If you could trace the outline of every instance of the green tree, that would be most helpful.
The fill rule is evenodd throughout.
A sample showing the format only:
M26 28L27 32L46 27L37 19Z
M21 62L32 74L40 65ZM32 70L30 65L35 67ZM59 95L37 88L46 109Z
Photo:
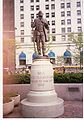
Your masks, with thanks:
M80 64L80 68L81 68L81 64L83 64L83 50L82 52L83 46L83 33L81 32L79 33L70 33L68 36L69 41L73 41L72 42L75 46L75 51L72 52L74 52L74 56L73 56L76 63L79 64Z

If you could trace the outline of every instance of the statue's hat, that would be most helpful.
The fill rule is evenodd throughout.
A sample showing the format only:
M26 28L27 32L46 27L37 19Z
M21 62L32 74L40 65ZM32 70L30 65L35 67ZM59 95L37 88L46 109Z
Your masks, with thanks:
M39 11L38 14L39 15L43 16L43 15L42 11Z

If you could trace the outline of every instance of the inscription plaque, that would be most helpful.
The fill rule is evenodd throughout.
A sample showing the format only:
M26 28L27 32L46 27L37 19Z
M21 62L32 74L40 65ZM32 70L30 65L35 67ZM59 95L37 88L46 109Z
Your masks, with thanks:
M39 91L40 89L41 91L48 90L53 90L54 88L53 81L54 83L53 78L53 72L52 65L49 60L46 61L42 60L40 61L38 61L32 64L31 69L31 82L30 89L33 90Z
M79 88L77 87L68 87L68 91L73 92L79 92Z

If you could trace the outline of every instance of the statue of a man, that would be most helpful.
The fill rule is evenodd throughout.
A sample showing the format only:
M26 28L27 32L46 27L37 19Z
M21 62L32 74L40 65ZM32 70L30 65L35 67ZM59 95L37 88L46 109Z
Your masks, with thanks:
M31 23L31 27L34 28L35 28L34 33L34 39L36 43L37 47L38 55L41 55L41 46L40 46L42 43L42 52L43 56L45 56L45 52L46 48L45 47L45 43L47 40L46 28L48 31L49 29L49 25L46 19L43 19L43 15L42 11L39 11L38 14L38 18L35 19L34 22Z

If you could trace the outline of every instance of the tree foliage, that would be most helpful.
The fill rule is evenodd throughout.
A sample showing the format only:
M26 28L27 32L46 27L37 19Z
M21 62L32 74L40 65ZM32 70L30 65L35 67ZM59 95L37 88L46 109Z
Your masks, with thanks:
M73 51L74 55L73 58L74 56L74 60L78 65L79 63L81 64L82 63L83 59L82 61L81 51L83 47L83 33L81 31L80 33L76 34L78 33L71 33L68 35L69 39L69 41L73 41L72 42L75 46L75 50ZM80 63L80 62L81 62L81 63Z

